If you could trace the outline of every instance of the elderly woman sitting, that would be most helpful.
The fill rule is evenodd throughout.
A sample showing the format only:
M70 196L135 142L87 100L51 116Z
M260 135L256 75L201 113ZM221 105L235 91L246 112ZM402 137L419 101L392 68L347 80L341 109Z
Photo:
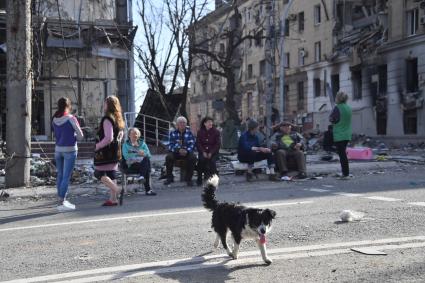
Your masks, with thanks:
M157 194L151 189L150 184L150 174L151 168L150 159L151 155L148 147L144 141L140 138L141 136L139 129L135 128L130 128L128 132L128 139L123 145L122 150L122 154L127 166L129 170L134 171L140 173L139 182L144 180L145 188L145 194L149 196L153 196Z

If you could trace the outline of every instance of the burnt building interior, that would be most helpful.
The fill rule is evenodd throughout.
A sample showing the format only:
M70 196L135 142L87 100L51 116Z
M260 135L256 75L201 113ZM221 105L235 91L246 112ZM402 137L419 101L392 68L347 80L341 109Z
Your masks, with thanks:
M132 54L132 45L137 29L132 23L131 6L131 1L123 0L89 1L77 0L68 1L32 0L32 9L33 55L32 61L34 80L32 103L32 136L39 140L49 140L51 136L50 118L56 110L56 100L63 96L69 97L72 102L73 113L78 117L88 137L92 136L102 114L103 100L109 95L115 95L119 98L124 111L134 111L134 68ZM2 48L0 48L0 77L1 129L2 137L5 138L5 109L5 91L6 57ZM0 4L0 47L6 44L5 28L6 14L4 0Z
M334 57L341 55L351 56L351 70L354 75L356 70L364 70L363 75L370 93L375 113L377 135L387 135L388 111L389 100L388 93L388 84L393 82L394 78L388 78L388 63L395 58L382 51L386 46L391 46L392 43L400 40L400 38L390 38L390 30L402 25L405 41L415 35L420 26L425 24L425 18L420 20L419 11L425 12L425 1L403 1L377 0L370 1L354 0L337 0L335 3L336 23L333 31L336 41ZM418 133L418 110L423 108L424 95L419 85L418 58L411 55L412 50L407 57L402 51L398 57L405 56L403 65L398 70L400 79L397 80L400 105L402 110L404 134L409 135ZM394 21L394 10L400 8L405 9L406 20L404 25L401 14L398 21ZM393 18L390 17L390 4L393 14ZM405 49L415 48L406 44ZM361 83L362 73L359 71ZM356 76L352 75L353 82ZM355 92L352 97L357 97Z

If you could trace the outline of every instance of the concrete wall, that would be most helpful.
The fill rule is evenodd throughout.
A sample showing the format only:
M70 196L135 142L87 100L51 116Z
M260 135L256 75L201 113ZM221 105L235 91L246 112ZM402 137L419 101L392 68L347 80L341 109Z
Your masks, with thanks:
M44 95L45 122L46 135L50 136L50 120L51 116L50 113L54 113L57 109L57 100L64 96L70 98L73 103L73 110L76 110L78 115L84 117L87 126L94 128L96 127L103 113L103 101L107 95L116 95L117 93L116 72L115 60L111 59L98 58L80 58L80 65L81 89L81 113L78 113L78 108L77 104L78 98L78 82L76 79L70 80L68 76L76 77L76 71L77 65L74 60L70 60L69 70L66 62L59 63L52 63L52 76L57 77L61 77L61 79L56 78L52 80L52 92L50 96L50 82L46 80L42 82ZM105 91L104 78L110 79L106 81L108 85L106 94ZM57 62L56 57L52 56L52 61ZM50 109L50 103L52 103L52 109ZM49 68L47 63L45 68ZM91 80L84 80L88 78Z

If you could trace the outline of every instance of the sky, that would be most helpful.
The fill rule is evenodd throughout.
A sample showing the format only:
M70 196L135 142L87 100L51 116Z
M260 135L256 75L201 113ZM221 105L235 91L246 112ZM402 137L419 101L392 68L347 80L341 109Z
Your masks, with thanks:
M144 77L139 68L137 64L135 64L135 109L137 113L139 111L140 107L143 103L148 86ZM133 1L133 19L134 25L140 26L135 37L135 44L140 44L143 36L141 27L141 21L138 13L137 0ZM214 9L214 0L209 0L208 7L209 11ZM168 42L165 40L170 36L170 32L163 32L164 42ZM154 0L157 1L163 1L161 0ZM137 57L137 54L134 55Z

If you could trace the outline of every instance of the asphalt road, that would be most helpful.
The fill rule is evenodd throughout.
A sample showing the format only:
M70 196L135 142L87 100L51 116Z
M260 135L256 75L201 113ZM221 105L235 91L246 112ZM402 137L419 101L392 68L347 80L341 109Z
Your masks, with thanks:
M245 183L242 176L224 176L217 195L221 200L239 201L249 205L272 208L278 213L267 244L269 255L273 262L269 267L264 265L254 242L242 242L239 259L231 261L222 248L214 250L212 246L215 236L210 227L210 213L202 208L200 200L201 188L187 188L180 184L170 187L157 186L158 196L132 195L126 198L124 206L111 208L99 207L106 195L75 196L72 200L77 206L77 211L66 213L56 213L53 199L46 198L36 201L29 199L12 200L0 203L0 281L27 282L95 282L106 281L133 282L425 282L425 167L409 165L374 172L354 172L355 178L349 181L341 181L331 177L300 182L269 182L263 178L252 183ZM363 219L357 222L345 223L338 222L340 211L348 209L364 213ZM369 248L372 252L381 251L387 255L367 255L352 251L351 248Z

